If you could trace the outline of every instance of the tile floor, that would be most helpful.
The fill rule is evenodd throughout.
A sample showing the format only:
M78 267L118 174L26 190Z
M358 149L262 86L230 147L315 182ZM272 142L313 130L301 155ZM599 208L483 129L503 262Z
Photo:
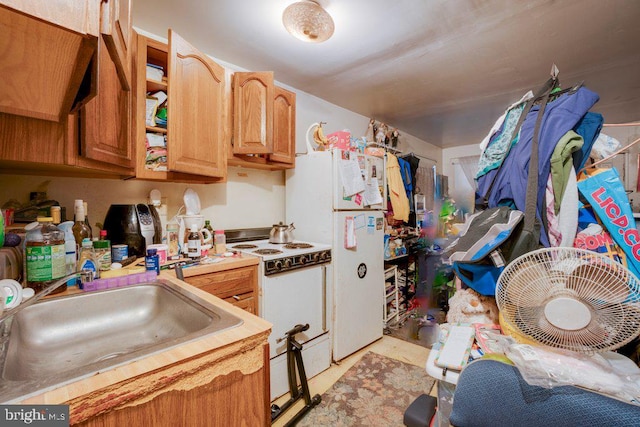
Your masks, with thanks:
M338 364L332 364L330 368L314 377L308 381L311 395L319 394L321 395L328 389L352 366L368 351L372 351L398 360L418 366L425 367L429 352L428 348L386 335L379 340L344 359ZM302 397L276 421L273 426L278 427L282 426L300 410L304 406ZM285 402L290 398L288 393L272 402L279 405ZM430 394L436 397L436 386L434 385Z

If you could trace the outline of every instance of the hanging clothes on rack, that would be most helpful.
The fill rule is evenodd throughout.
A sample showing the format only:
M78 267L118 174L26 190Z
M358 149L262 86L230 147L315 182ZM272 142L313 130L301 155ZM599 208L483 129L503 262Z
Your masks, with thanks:
M576 133L582 136L584 143L582 149L573 153L573 162L577 171L583 168L592 150L594 144L602 128L604 121L604 119L602 115L598 113L588 112L580 121L575 128Z
M585 87L580 86L575 92L567 92L548 103L542 118L538 148L537 216L544 228L541 233L541 243L545 246L550 246L543 218L544 197L546 192L546 186L550 171L550 158L557 143L564 134L573 129L589 110L599 99L598 95ZM496 207L502 205L511 205L521 211L525 210L526 189L532 138L539 107L533 106L523 122L518 143L512 147L501 168L489 172L478 179L478 193L486 196L490 207ZM494 181L490 194L487 194L492 181Z
M410 209L409 208L409 203L402 178L400 167L397 157L393 154L387 151L387 163L386 170L389 198L392 206L394 219L408 222Z
M410 153L399 157L399 159L405 160L405 161L409 163L411 171L411 181L414 189L415 191L416 183L416 178L417 170L419 166L420 160L414 153Z
M409 211L414 213L413 200L413 183L411 169L409 162L400 157L397 158L399 165L402 179L405 191L409 204Z

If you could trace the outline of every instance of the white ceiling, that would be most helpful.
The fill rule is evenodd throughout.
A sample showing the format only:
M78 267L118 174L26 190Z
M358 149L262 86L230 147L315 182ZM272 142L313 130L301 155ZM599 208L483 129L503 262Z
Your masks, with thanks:
M506 107L530 89L535 89L546 81L553 62L559 69L561 82L567 87L584 80L585 85L599 94L601 99L592 110L603 114L607 123L618 123L640 119L640 0L318 0L333 16L336 29L332 38L321 44L304 43L291 36L282 26L282 11L295 0L133 0L133 26L164 37L170 27L203 52L239 67L254 71L273 70L277 81L368 117L374 118L430 143L444 148L479 142Z

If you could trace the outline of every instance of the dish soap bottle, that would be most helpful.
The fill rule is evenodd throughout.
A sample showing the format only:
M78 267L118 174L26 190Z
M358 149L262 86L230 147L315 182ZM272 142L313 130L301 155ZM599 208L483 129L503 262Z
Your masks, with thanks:
M88 237L83 239L78 262L79 270L84 273L89 272L91 273L91 280L99 279L99 266L96 257L92 241ZM82 290L82 281L79 286Z

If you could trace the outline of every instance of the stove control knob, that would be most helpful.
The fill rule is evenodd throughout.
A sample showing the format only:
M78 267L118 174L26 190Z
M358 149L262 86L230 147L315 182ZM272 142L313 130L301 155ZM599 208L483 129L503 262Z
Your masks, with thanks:
M326 252L323 252L319 254L319 256L321 260L325 260L327 257L327 256Z
M286 259L284 262L284 267L286 268L290 268L292 263L290 259Z
M317 253L313 254L313 261L315 262L319 262L321 258L321 254L320 253Z
M300 262L301 264L305 264L307 261L307 259L305 255L301 255L300 258Z
M274 263L274 267L276 271L278 271L282 270L282 262L280 261L275 261Z

